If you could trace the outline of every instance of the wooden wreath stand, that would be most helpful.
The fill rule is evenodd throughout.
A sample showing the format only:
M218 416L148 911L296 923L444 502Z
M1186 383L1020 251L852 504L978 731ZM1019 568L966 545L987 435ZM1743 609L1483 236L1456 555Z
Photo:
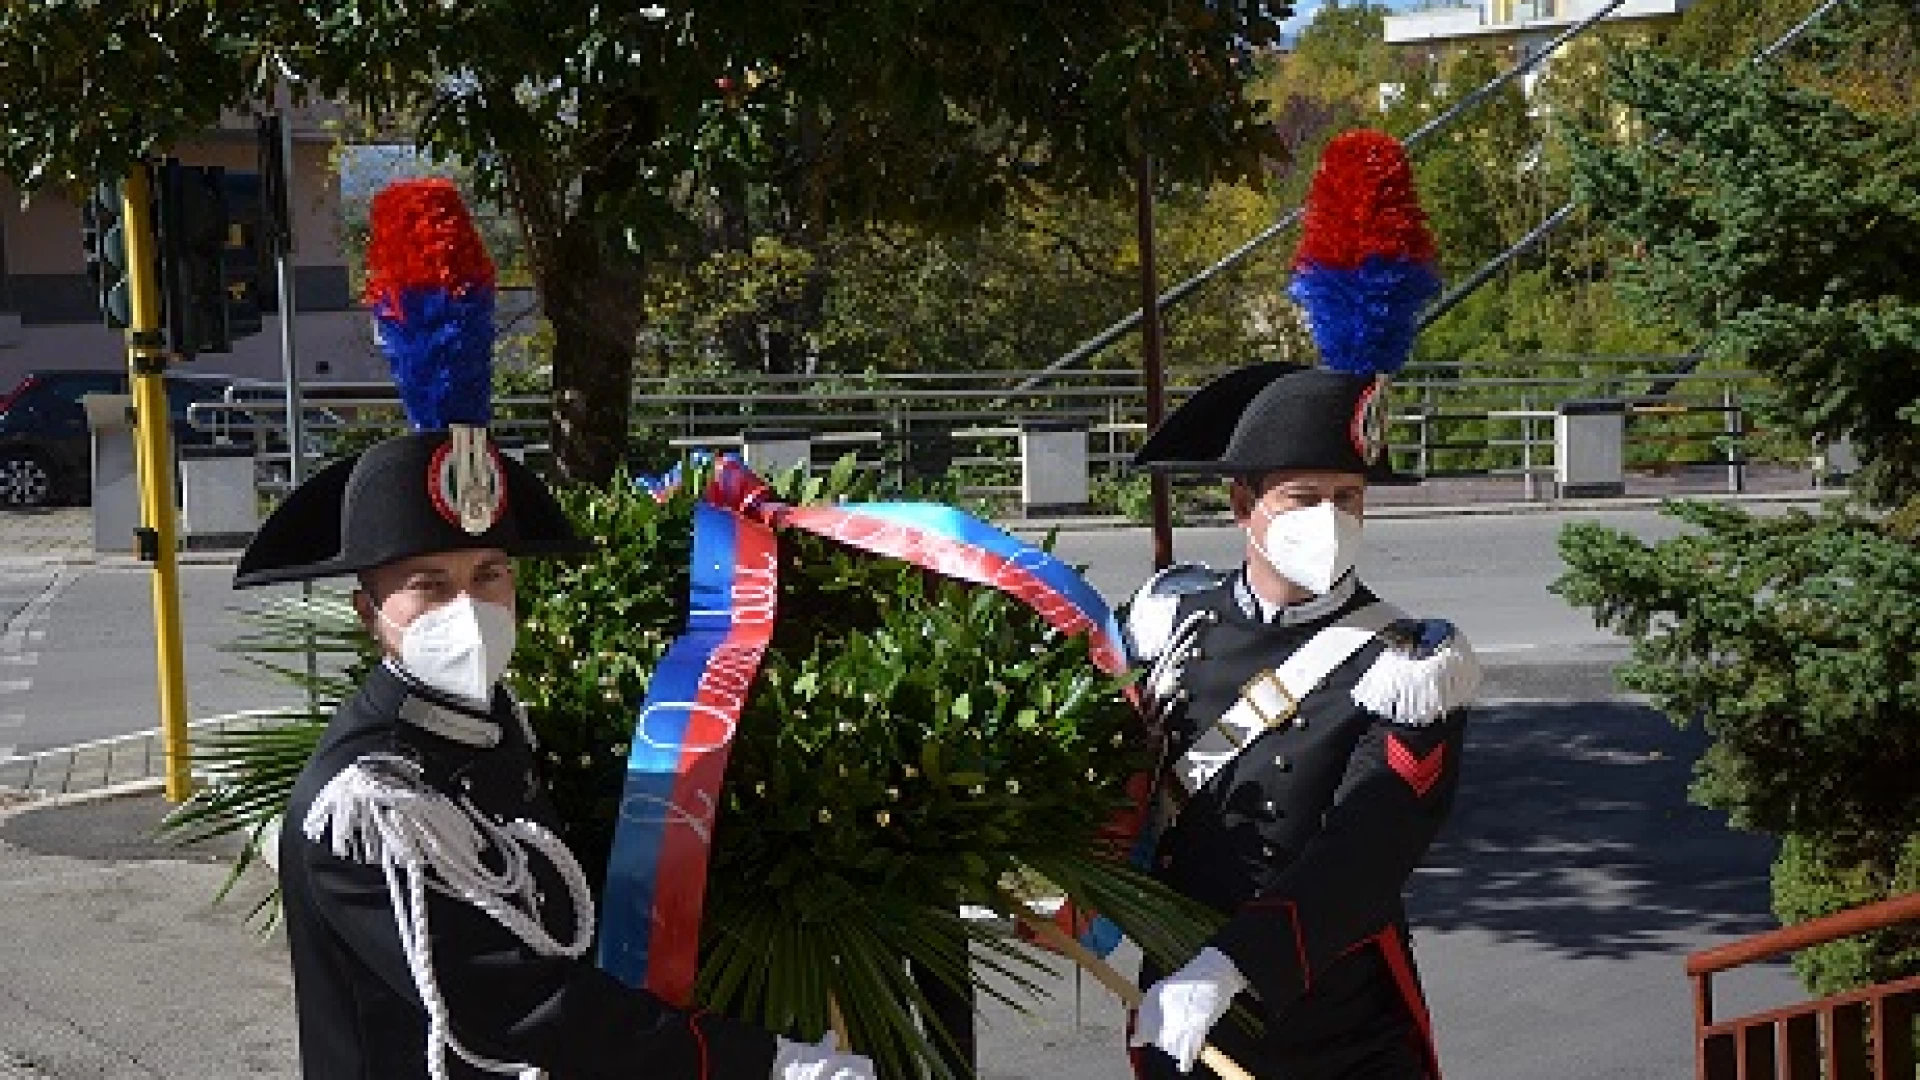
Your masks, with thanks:
M1026 905L1011 897L1005 897L1006 902L1021 923L1043 944L1065 955L1091 974L1117 996L1130 1009L1138 1009L1143 996L1142 991L1116 969L1064 931L1051 920L1032 913ZM1222 1051L1211 1045L1202 1047L1199 1060L1204 1063L1222 1080L1254 1080L1253 1076Z

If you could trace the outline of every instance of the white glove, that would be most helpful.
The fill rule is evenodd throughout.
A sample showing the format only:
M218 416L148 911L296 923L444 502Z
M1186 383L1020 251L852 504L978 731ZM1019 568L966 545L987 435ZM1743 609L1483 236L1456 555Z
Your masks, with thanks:
M776 1036L776 1054L771 1071L771 1080L875 1080L875 1071L870 1059L861 1055L837 1050L837 1035L830 1030L819 1044L800 1043Z
M1209 946L1182 968L1155 983L1145 992L1137 1013L1131 1047L1156 1046L1173 1058L1182 1073L1191 1072L1212 1028L1228 1010L1235 995L1248 987L1248 982L1225 954Z

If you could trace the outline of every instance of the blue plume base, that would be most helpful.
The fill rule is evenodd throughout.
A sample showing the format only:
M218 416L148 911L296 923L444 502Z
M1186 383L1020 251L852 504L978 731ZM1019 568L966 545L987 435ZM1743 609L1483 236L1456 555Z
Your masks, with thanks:
M485 427L491 419L492 369L495 295L491 289L476 288L457 295L441 290L407 290L400 295L399 311L376 311L376 330L410 424L417 431L447 430L453 423Z
M1369 255L1353 270L1311 265L1296 269L1288 293L1302 306L1325 368L1367 376L1396 374L1410 358L1420 313L1440 291L1439 275L1431 264Z

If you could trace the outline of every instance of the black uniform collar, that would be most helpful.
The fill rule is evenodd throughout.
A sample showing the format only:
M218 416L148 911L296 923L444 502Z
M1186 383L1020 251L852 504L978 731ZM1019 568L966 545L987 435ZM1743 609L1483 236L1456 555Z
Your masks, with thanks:
M1299 603L1281 606L1270 612L1272 605L1261 600L1252 589L1244 565L1232 579L1234 601L1242 615L1253 622L1277 627L1298 625L1322 620L1342 610L1356 594L1358 587L1357 574L1350 569L1327 593Z
M503 736L503 726L499 716L505 691L496 688L493 708L483 710L425 686L390 658L376 665L366 681L365 692L369 703L379 715L393 716L433 734L459 744L482 749L499 745Z

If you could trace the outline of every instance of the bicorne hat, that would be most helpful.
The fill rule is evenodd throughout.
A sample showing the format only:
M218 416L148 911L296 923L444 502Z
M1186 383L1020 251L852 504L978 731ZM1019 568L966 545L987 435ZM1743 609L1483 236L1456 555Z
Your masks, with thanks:
M1406 481L1392 469L1387 442L1387 385L1409 357L1421 310L1439 293L1434 243L1415 195L1411 167L1401 144L1383 132L1360 130L1341 134L1328 145L1309 189L1301 243L1296 251L1289 294L1301 305L1322 366L1260 362L1226 372L1198 389L1151 434L1133 460L1134 466L1154 471L1224 475L1256 475L1290 468L1358 473L1377 483Z
M419 554L495 547L513 555L558 555L587 550L542 479L523 464L500 453L485 429L490 418L495 274L471 219L452 184L443 180L399 181L376 194L371 207L367 297L412 430L327 466L292 492L258 529L236 568L235 588L350 574Z

